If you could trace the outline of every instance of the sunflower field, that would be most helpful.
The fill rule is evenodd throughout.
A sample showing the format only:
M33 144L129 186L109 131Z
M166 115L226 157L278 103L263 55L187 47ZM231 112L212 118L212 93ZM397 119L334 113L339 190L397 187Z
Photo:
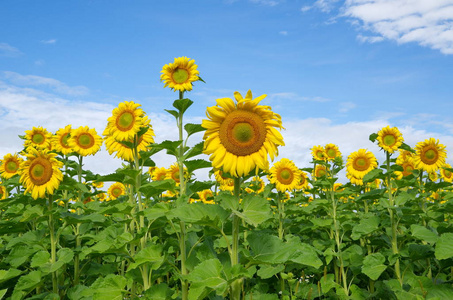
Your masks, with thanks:
M206 117L201 124L184 123L184 114L194 102L184 96L193 89L193 82L202 80L194 60L180 56L162 68L161 82L180 96L167 111L175 118L180 138L156 143L151 121L138 103L127 101L120 103L112 112L101 135L87 126L73 128L69 125L52 134L42 127L34 127L23 134L24 147L15 153L5 155L0 164L0 299L65 299L78 300L103 299L369 299L453 299L453 168L446 163L446 147L433 137L412 146L406 144L398 128L388 126L370 135L370 140L385 153L385 160L379 162L371 151L360 149L344 157L335 144L313 145L312 152L313 160L299 167L289 158L278 158L278 149L285 145L281 132L283 128L281 117L268 106L261 104L266 95L253 97L251 90L244 96L237 92L230 98L217 99L206 111ZM111 155L123 161L122 167L112 174L101 175L84 168L83 158L96 154L103 144ZM174 157L174 164L168 168L157 166L152 157L161 150ZM206 172L208 180L197 180L194 172ZM195 133L203 133L203 140L189 143ZM339 183L341 172L346 172L347 183Z

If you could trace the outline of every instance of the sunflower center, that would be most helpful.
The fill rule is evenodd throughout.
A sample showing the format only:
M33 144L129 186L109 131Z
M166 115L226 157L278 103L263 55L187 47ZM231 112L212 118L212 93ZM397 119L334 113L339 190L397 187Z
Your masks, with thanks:
M326 175L326 170L322 168L318 169L316 173L316 177L321 177Z
M369 162L366 158L360 157L354 161L354 168L358 171L364 171L368 169L369 167Z
M176 182L180 182L180 177L179 170L178 170L174 172L173 171L172 178L172 179L176 181Z
M426 164L433 164L437 161L438 157L438 152L434 149L433 148L426 150L420 157L420 159Z
M45 140L45 138L43 134L39 133L35 133L32 138L32 141L36 144L42 144Z
M219 135L220 140L228 152L229 152L237 156L246 156L259 151L265 142L266 134L266 125L260 116L252 112L240 110L234 111L227 115L227 116L220 126Z
M69 143L68 145L69 133L66 133L62 135L60 139L60 143L62 147L66 148L70 148Z
M389 135L384 136L383 141L384 145L389 146L393 146L396 142L397 141L394 135L389 134Z
M18 169L19 165L14 161L11 161L7 162L5 170L10 173L15 173Z
M293 172L289 169L287 168L283 168L278 174L278 180L283 184L290 184L293 180L294 176Z
M111 192L111 193L115 198L119 197L122 193L122 189L120 188L113 188Z
M403 176L407 176L412 174L412 172L414 169L412 165L408 165L404 166Z
M327 156L330 158L334 158L336 157L336 153L335 149L328 149L326 152Z
M29 170L29 175L30 179L33 184L38 186L42 185L46 183L51 179L53 172L52 165L48 160L41 158L36 158L31 164Z
M117 119L116 124L119 130L124 131L130 130L133 126L134 125L135 117L133 113L126 111L127 112L123 112Z
M181 68L177 68L172 74L172 77L173 81L179 84L181 84L185 82L189 79L189 74L187 70Z
M92 135L87 133L82 133L78 138L78 144L81 148L88 149L92 147L95 143L94 139Z

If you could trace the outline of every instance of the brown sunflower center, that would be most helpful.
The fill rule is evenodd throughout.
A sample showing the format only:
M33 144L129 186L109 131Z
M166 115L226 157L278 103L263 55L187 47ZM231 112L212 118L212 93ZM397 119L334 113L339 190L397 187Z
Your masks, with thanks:
M31 182L35 185L39 186L49 182L52 177L53 171L51 162L44 158L39 157L34 159L30 165L29 170L29 175Z
M443 172L444 177L449 178L451 178L453 174L451 171L444 169Z
M367 158L363 157L359 157L354 160L354 169L358 171L363 171L367 170L370 166L370 162Z
M186 69L178 68L177 69L176 68L172 74L172 77L173 81L179 84L185 83L189 78L189 73Z
M122 189L118 187L114 187L111 191L112 196L116 198L118 198L122 193Z
M384 136L383 140L383 144L390 147L394 145L395 145L395 144L397 140L395 136L391 134L388 134Z
M91 134L87 133L83 133L81 134L80 134L77 140L78 140L78 143L79 147L86 149L88 149L92 147L95 143L94 137Z
M135 117L133 113L126 111L121 114L121 115L117 117L116 122L117 128L122 131L126 131L130 130L133 126L135 122Z
M434 148L429 148L422 152L422 155L420 155L420 158L423 163L431 165L432 164L436 163L439 157L437 150Z
M289 169L287 168L281 169L279 173L278 171L277 177L278 181L283 184L290 184L293 180L294 176L293 172Z
M10 173L14 173L17 172L17 171L19 167L18 163L15 161L9 161L6 163L6 167L5 170Z
M411 175L414 170L414 169L413 165L409 164L406 165L402 167L404 167L403 174L403 176L406 176Z
M253 112L238 110L227 115L227 116L220 126L219 135L220 140L228 152L229 152L237 156L245 156L259 151L265 142L266 134L266 126L262 118Z
M40 144L44 143L45 140L45 136L41 133L35 133L32 137L32 141L36 144Z

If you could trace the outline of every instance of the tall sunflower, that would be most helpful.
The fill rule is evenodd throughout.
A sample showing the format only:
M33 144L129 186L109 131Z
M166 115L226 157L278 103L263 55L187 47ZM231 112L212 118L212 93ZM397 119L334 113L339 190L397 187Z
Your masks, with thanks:
M324 147L325 154L327 158L327 160L332 161L336 158L341 156L341 153L337 145L330 143Z
M369 172L377 167L377 162L376 158L373 153L368 151L364 149L359 149L359 150L350 154L347 160L346 167L349 174L357 179L362 179Z
M249 89L244 99L238 91L234 93L236 104L231 98L225 98L217 99L217 105L212 107L207 108L207 113L208 120L202 120L202 126L207 129L204 135L204 153L210 155L210 159L214 168L221 169L234 177L244 176L257 167L264 170L268 169L268 154L272 161L278 153L278 146L284 145L283 138L279 131L276 128L282 129L281 116L273 112L269 106L258 105L260 101L264 99L267 95L263 95L254 99L252 97L252 93Z
M192 91L192 82L199 80L199 72L196 65L194 60L186 57L179 57L174 59L174 62L169 64L164 65L161 73L160 80L164 82L164 87L169 87L174 90L185 91Z
M108 200L106 201L114 200L121 196L126 194L126 189L124 185L120 182L114 182L109 188L107 192L108 196Z
M21 175L20 180L21 184L26 188L25 193L29 192L34 199L43 198L46 193L53 194L58 187L63 178L63 175L60 169L63 165L63 163L55 158L57 154L49 152L46 150L38 150L32 147L29 147L26 154L27 160L22 163L19 171Z
M377 138L379 147L390 153L394 153L402 144L404 140L401 133L398 129L397 127L390 128L389 126L383 128L378 132L378 136Z
M116 140L113 136L110 136L105 139L105 144L107 151L111 154L115 152L115 157L117 157L127 161L133 161L134 159L133 149L129 146ZM155 135L153 130L151 127L147 127L147 131L142 135L139 138L137 142L137 150L138 152L142 151L146 151L148 146L155 142L153 136ZM133 139L128 142L133 143Z
M6 154L0 162L0 173L3 178L8 179L19 173L20 164L24 161L23 160L19 155L15 153L14 155L10 154Z
M282 158L282 159L274 164L270 171L269 181L273 184L275 184L278 191L283 192L290 190L295 190L300 181L301 171L295 166L294 162L286 158Z
M451 165L446 163L440 170L440 173L443 180L447 182L453 182L453 172L447 169L452 169L452 167Z
M324 147L317 145L318 146L313 146L313 148L311 150L312 155L314 160L318 160L323 161L327 160L327 155Z
M97 133L95 129L91 128L91 129L87 126L82 126L72 131L68 142L68 143L72 150L82 156L93 155L99 151L102 144L102 139Z
M53 135L44 128L40 126L38 127L33 127L32 130L26 130L24 147L26 148L31 146L38 149L50 149L51 141L51 136Z
M71 125L68 125L63 128L60 128L51 139L51 141L52 149L63 154L63 155L67 155L71 153L73 151L68 142L68 140L70 136L72 130Z
M434 138L431 138L419 143L415 146L416 153L414 157L414 161L417 168L427 172L432 172L436 171L440 168L445 164L445 160L447 155L445 146L439 143L439 140L435 140Z
M114 108L112 112L112 116L108 118L108 123L103 133L104 136L109 137L113 137L117 141L129 141L133 140L134 136L140 131L142 127L148 126L150 122L144 112L140 107L141 105L132 101L126 101L119 103L118 107Z

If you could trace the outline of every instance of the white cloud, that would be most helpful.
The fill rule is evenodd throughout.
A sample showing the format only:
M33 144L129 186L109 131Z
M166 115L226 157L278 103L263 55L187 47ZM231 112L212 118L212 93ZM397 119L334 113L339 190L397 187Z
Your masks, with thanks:
M358 33L357 38L361 43L367 43L365 42L371 43L375 43L383 41L385 39L381 36L364 36Z
M323 97L317 96L310 97L304 96L299 96L298 94L290 92L281 92L279 93L274 93L269 95L269 99L272 101L291 100L296 101L300 101L321 102L328 102L332 100Z
M37 66L41 66L45 65L45 61L41 59L37 60L33 63Z
M270 6L275 6L279 4L279 1L273 0L249 0L253 3L261 5Z
M313 5L313 7L320 9L322 11L327 13L332 11L336 5L334 4L340 0L317 0Z
M301 12L306 12L312 9L314 7L310 6L304 6L300 8Z
M41 40L40 42L44 44L54 44L58 41L55 39L50 39L48 40Z
M341 113L345 113L356 107L356 104L352 102L343 102L339 104L339 112Z
M414 42L427 47L438 50L445 54L453 54L453 0L438 0L434 1L420 0L346 0L343 9L343 16L349 17L360 21L362 29L372 32L378 36L365 37L359 34L358 39L364 42L377 42L382 40L378 38L393 40L399 43L405 43Z
M285 36L289 35L288 34L288 32L286 31L280 31L279 34Z
M7 80L13 84L21 86L25 86L42 87L42 86L49 87L53 92L66 95L73 96L78 96L87 95L89 92L88 88L81 86L74 86L72 87L58 80L34 75L22 75L16 72L4 71L0 78Z
M0 43L0 58L1 56L6 57L15 57L19 56L23 54L21 51L14 47L6 43Z

